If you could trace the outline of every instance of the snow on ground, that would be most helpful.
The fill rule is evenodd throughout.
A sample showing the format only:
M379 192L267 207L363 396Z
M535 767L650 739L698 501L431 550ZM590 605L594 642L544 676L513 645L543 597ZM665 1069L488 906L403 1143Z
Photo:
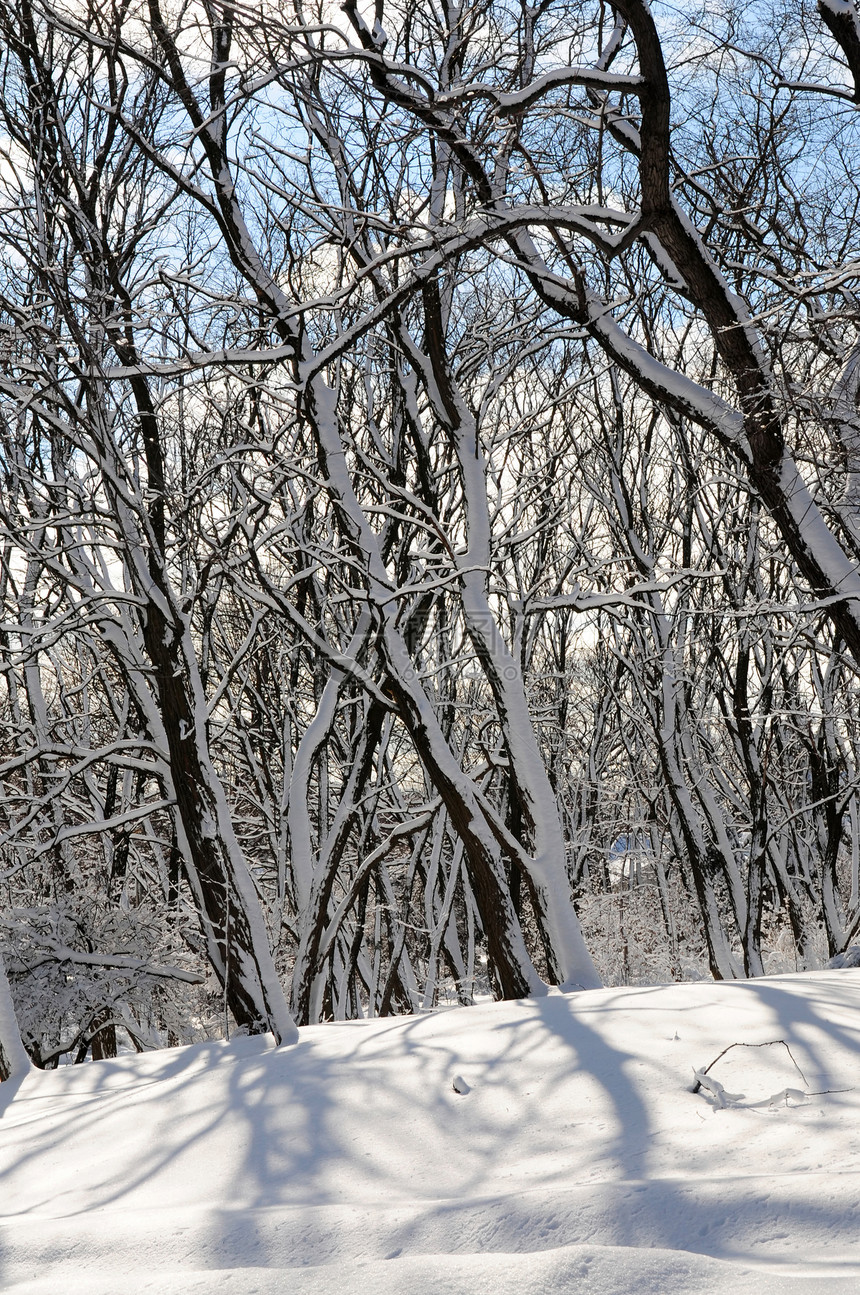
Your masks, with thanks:
M275 1051L260 1038L213 1043L38 1073L0 1091L0 1290L17 1294L275 1295L550 1295L555 1292L758 1295L768 1292L837 1293L860 1290L860 971L843 970L731 983L619 989L305 1029L298 1047ZM691 1092L694 1075L737 1042L708 1072L712 1091Z

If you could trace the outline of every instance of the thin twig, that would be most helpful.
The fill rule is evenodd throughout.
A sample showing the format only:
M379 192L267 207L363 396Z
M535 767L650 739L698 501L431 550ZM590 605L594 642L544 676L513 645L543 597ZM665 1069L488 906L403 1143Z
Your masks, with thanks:
M774 1046L780 1044L785 1047L792 1062L806 1087L808 1088L808 1082L792 1053L787 1043L782 1039L778 1039L759 1043L750 1043L736 1042L729 1045L706 1067L699 1073L708 1074L714 1065L733 1048L739 1047L758 1048ZM690 1091L695 1094L701 1090L701 1082L697 1080ZM832 1090L836 1091L848 1091L846 1090Z

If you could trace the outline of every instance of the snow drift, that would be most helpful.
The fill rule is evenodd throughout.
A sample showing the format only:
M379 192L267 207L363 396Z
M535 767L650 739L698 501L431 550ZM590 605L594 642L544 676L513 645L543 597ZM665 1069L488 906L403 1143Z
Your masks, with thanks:
M264 1039L241 1038L29 1075L0 1099L0 1289L15 1292L208 1292L385 1293L672 1292L855 1291L860 1280L860 972L847 970L750 981L604 990L397 1018L306 1028L298 1047L276 1050Z

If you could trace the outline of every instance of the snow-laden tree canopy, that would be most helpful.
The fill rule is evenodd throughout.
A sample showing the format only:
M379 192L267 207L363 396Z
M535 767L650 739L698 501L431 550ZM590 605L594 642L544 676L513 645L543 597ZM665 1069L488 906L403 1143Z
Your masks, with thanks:
M857 85L860 22L854 2L677 9L644 3L280 6L0 3L3 44L0 119L0 518L3 668L0 934L26 1048L40 1066L115 1049L118 1028L140 1048L238 1027L295 1039L294 1021L405 1011L488 992L510 997L618 980L761 974L768 966L811 965L842 950L860 926L856 665L860 664Z

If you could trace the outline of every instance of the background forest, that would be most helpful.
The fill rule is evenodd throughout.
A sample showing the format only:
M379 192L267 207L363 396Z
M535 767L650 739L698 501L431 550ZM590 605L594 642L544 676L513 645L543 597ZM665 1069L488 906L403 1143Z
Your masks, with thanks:
M0 601L0 941L24 1046L37 1066L265 1028L289 1042L295 1025L571 987L746 976L824 965L860 932L860 422L859 21L853 0L806 5L525 2L246 5L218 0L0 1Z

